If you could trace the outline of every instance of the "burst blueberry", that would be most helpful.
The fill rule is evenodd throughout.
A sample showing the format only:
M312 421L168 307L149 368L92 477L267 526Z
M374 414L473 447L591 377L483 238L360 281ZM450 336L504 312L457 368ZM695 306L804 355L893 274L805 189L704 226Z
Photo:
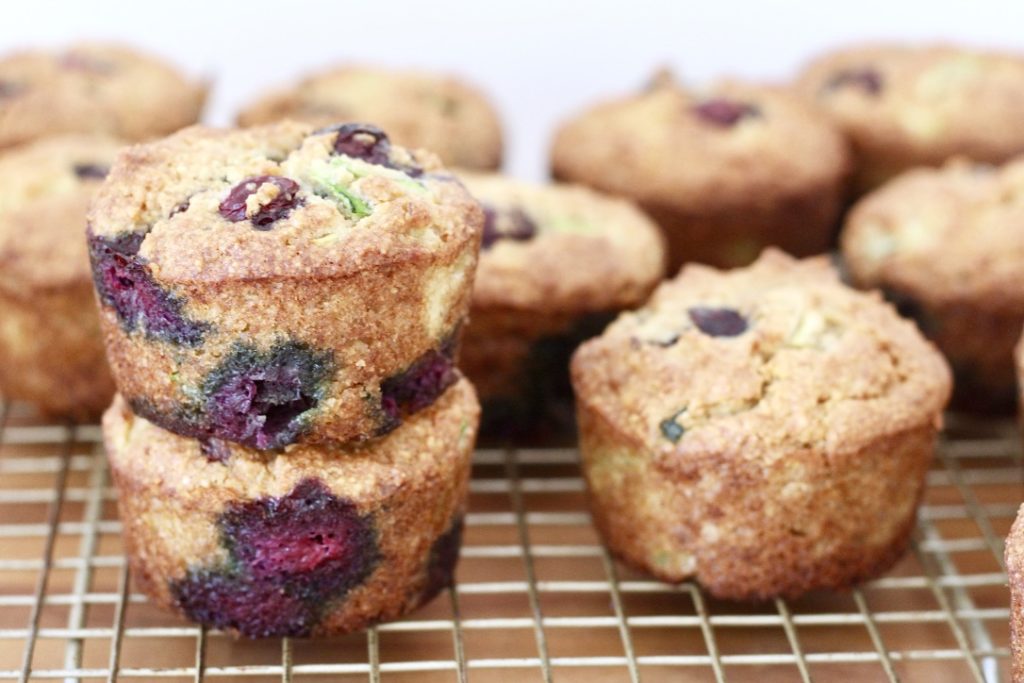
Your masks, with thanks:
M715 98L701 102L693 107L694 112L703 122L726 128L734 126L743 119L760 116L761 112L757 107L749 103L737 101L725 98Z
M414 413L432 405L439 396L458 379L454 364L455 341L454 337L437 350L431 350L425 353L403 372L387 379L381 385L381 408L386 420L380 432L385 433L394 429L401 423L402 416Z
M464 527L464 518L460 515L452 523L448 530L435 540L431 548L427 566L427 578L423 592L424 600L428 600L445 588L451 586L454 580L454 572L458 561Z
M378 127L364 123L345 123L316 131L315 135L333 131L335 135L333 146L334 153L347 156L374 164L402 171L414 177L422 174L422 169L414 165L394 163L391 159L391 143L386 133Z
M128 331L143 329L147 337L158 339L185 346L198 346L209 326L190 319L183 314L183 300L156 283L144 261L138 254L145 234L141 232L127 232L111 237L89 234L88 242L94 282L101 301L114 309L122 326Z
M537 225L520 207L514 207L507 209L499 209L487 204L481 204L484 214L484 220L483 233L481 245L483 249L489 249L497 240L506 239L517 241L525 241L533 238L537 232Z
M109 166L93 163L77 163L73 165L73 173L80 179L91 179L102 180L109 174Z
M303 344L289 341L279 344L262 353L253 347L239 344L206 379L203 385L205 424L209 434L262 450L281 448L295 441L307 425L307 413L317 406L323 390L323 383L334 368L331 353L316 351Z
M231 222L240 222L248 219L256 230L270 230L275 222L288 216L301 202L299 195L300 187L298 183L286 177L271 175L249 177L232 188L227 196L219 205L219 214ZM249 212L248 199L267 183L277 188L277 194L251 214Z

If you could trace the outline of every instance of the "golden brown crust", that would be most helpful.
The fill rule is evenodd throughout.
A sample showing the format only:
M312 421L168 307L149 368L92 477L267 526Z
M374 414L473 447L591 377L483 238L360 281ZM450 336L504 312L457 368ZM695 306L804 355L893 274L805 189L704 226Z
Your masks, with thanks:
M179 314L199 329L188 343L154 333L145 323L133 327L101 291L101 318L112 368L121 391L135 408L170 429L213 372L241 346L265 353L284 344L300 344L318 354L327 354L331 368L302 440L339 443L375 435L385 426L381 406L381 383L409 369L418 359L453 342L468 311L482 223L480 208L457 181L446 175L431 155L412 155L398 147L390 150L395 163L423 165L421 176L331 153L334 132L313 132L309 125L290 123L230 132L192 128L157 143L133 147L121 155L90 211L91 239L114 241L135 233L141 241L138 256L156 288L181 302ZM255 229L248 219L230 223L218 210L233 186L248 177L268 174L294 178L299 185L299 205L267 229ZM343 189L367 202L369 215L341 211L335 198L323 195L324 174L348 183Z
M143 140L167 134L197 121L206 95L206 85L188 81L174 69L161 61L122 46L110 44L78 44L61 53L26 51L9 55L0 61L0 80L4 94L0 98L0 148L16 145L50 135L73 132L108 134L128 140Z
M729 81L718 84L706 93L695 93L665 82L645 92L595 107L563 125L556 135L552 151L552 169L556 178L579 182L635 200L658 220L669 235L673 268L685 261L703 260L724 265L746 264L765 246L785 239L784 247L801 255L816 253L827 243L829 232L840 210L848 158L843 138L821 114L781 90ZM722 98L754 109L729 127L709 123L696 113L698 106L712 98ZM779 213L801 225L803 239L779 230L784 224L776 217Z
M296 445L283 455L271 456L231 445L223 461L207 460L198 441L171 434L132 414L119 398L103 418L104 436L114 481L119 491L119 509L134 578L155 604L180 612L173 588L188 572L220 564L230 552L224 547L218 521L226 509L250 502L284 497L311 478L321 482L332 495L350 503L360 516L371 519L377 560L366 578L340 598L333 598L310 632L314 635L336 635L395 618L419 605L431 590L431 547L465 512L471 457L480 412L471 385L462 380L433 406L417 415L389 436L366 447L342 450Z
M1024 324L1024 196L1024 162L1016 161L999 168L981 166L957 159L949 162L940 169L915 169L904 174L859 201L847 219L841 238L843 254L853 281L863 288L882 288L903 305L950 360L958 374L958 402L967 407L997 407L1014 394L1010 370L1013 350ZM990 402L976 400L986 394L994 396Z
M827 54L807 66L796 87L808 100L817 103L849 136L857 160L856 183L860 191L868 190L904 170L918 165L938 165L956 154L981 161L1001 162L1024 150L1024 135L1018 123L1024 113L1024 100L1018 95L1024 82L1024 60L1017 54L972 50L946 45L913 46L890 44L877 44L847 48ZM856 84L836 85L843 74L872 72L878 83L877 90Z
M501 166L502 136L498 115L484 95L474 88L453 78L420 72L346 66L331 69L306 77L293 87L270 93L242 110L237 117L240 126L252 126L290 118L322 126L344 121L368 121L388 130L399 144L412 148L426 148L439 155L447 165L491 171Z
M888 566L906 544L950 386L949 371L939 354L875 295L862 294L842 286L824 258L800 262L771 251L749 268L725 273L699 266L686 267L677 279L660 286L645 308L623 315L600 337L583 344L571 362L584 464L594 515L611 548L630 562L666 579L678 581L694 575L716 595L735 598L793 597L812 588L848 585ZM733 329L698 327L702 308L731 324Z
M1005 560L1011 597L1010 621L1012 672L1012 683L1024 683L1024 505L1017 514L1005 544Z

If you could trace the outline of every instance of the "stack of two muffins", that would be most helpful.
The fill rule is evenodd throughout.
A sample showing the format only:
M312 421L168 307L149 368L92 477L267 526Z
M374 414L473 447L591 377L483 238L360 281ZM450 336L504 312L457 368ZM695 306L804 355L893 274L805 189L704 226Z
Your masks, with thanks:
M413 610L449 583L457 556L479 409L473 389L455 370L454 358L475 272L483 219L479 206L431 154L393 147L384 133L369 125L348 124L319 130L288 122L239 132L190 128L163 140L122 151L90 209L88 241L108 356L119 393L102 423L133 575L151 599L198 622L251 637L324 635L350 631Z

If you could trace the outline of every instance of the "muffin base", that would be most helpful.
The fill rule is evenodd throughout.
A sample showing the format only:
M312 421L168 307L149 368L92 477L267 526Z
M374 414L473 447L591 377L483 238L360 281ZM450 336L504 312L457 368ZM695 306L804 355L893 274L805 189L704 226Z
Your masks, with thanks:
M104 418L104 431L132 575L155 604L211 626L248 637L337 635L395 618L418 607L451 582L461 534L479 408L470 384L461 380L432 407L418 414L386 439L345 451L302 446L276 457L224 443L223 458L213 459L199 442L167 432L133 415L119 397ZM337 558L329 555L335 534L340 548Z
M95 421L109 405L115 390L108 366L90 284L84 281L80 286L33 292L30 300L0 289L0 391L7 400L22 400L35 404L43 415L50 418L68 418L81 421Z
M1010 616L1010 643L1012 666L1012 683L1024 683L1024 505L1015 518L1005 545L1005 559L1008 575L1011 599Z
M829 454L811 448L789 453L766 465L719 453L704 453L673 464L662 461L581 400L578 409L583 465L592 517L610 551L629 565L672 583L694 578L715 597L736 600L763 600L777 597L796 598L813 589L843 589L885 571L903 554L912 530L934 447L935 426L930 423L876 439L853 452Z

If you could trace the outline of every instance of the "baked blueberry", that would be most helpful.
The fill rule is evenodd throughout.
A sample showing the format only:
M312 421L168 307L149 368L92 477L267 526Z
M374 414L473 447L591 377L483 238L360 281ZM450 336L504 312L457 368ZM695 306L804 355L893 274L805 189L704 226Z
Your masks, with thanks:
M721 127L732 127L743 119L760 116L759 108L749 103L725 98L713 98L694 105L693 110L702 121Z
M696 306L688 309L688 316L695 326L705 334L716 337L734 337L742 334L747 330L748 324L746 319L737 311L733 309Z
M291 179L279 176L264 175L248 178L232 188L219 207L219 213L230 222L238 222L248 219L257 230L269 230L277 220L287 217L301 201L298 195L300 188L298 183ZM250 202L251 196L264 194L267 188L266 203Z

